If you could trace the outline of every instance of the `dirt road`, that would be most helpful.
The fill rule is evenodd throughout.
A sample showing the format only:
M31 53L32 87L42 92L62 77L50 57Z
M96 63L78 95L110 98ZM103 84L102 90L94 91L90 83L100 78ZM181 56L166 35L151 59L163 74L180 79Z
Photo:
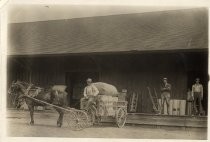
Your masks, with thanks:
M118 138L141 139L207 139L207 130L205 129L186 128L168 127L163 128L163 127L159 128L151 126L150 127L146 126L129 126L127 125L123 128L117 128L115 124L107 123L101 125L103 126L96 126L89 128L87 128L81 131L72 131L64 120L64 126L61 128L56 127L56 123L58 115L57 113L51 113L35 112L35 125L30 127L29 122L30 118L29 117L29 112L23 111L9 110L11 111L7 111L7 135L11 137L59 137L82 138Z

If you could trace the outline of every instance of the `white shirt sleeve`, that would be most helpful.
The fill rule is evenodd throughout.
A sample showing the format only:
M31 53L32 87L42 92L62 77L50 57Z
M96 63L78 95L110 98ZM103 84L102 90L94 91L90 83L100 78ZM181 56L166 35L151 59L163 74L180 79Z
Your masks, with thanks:
M97 96L99 94L99 90L94 86L96 85L92 85L93 93L94 96Z
M84 93L84 97L87 97L86 91L87 93L86 89L88 88L85 87L84 91L83 95Z
M201 95L203 98L203 86L202 85L200 87L201 91Z
M194 85L192 85L192 94L194 97Z

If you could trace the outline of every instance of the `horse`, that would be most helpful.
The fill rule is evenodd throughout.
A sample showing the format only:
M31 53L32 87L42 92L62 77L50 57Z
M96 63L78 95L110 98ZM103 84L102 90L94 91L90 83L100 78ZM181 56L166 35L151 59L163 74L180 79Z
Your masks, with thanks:
M27 82L17 81L15 82L13 81L10 87L8 92L11 99L13 105L18 109L24 104L22 103L26 103L30 112L30 116L31 120L30 121L30 125L34 125L34 107L37 106L47 106L44 104L29 98L30 97L55 105L65 108L68 106L67 96L68 94L64 91L53 90L52 88L46 90L42 88L34 86L33 84L25 83ZM59 114L59 116L57 122L57 126L60 127L62 126L63 122L64 110L57 108L54 107L55 109Z

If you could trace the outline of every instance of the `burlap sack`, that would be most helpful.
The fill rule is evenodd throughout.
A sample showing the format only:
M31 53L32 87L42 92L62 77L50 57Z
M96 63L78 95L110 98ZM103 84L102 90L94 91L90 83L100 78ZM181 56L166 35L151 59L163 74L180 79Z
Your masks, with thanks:
M102 95L113 96L117 96L119 94L115 86L102 82L95 82L97 83L93 83L99 91L99 94Z
M64 92L67 87L68 86L62 85L55 85L52 87L52 91L53 90Z
M100 95L98 96L99 110L99 114L102 116L114 116L115 114L115 112L114 107L115 109L114 103L118 102L118 97L114 97L105 95Z
M117 102L118 101L118 97L114 97L105 95L99 95L98 98L98 100L106 103L107 102Z

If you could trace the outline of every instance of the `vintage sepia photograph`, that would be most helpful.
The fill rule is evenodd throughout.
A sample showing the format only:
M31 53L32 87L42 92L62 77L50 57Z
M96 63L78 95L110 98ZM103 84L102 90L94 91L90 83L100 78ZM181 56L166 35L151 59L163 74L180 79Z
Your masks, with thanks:
M7 38L7 83L6 106L6 129L7 137L41 137L76 138L147 139L207 140L208 102L208 22L209 12L207 7L134 6L124 5L93 5L23 4L9 4L8 9Z

